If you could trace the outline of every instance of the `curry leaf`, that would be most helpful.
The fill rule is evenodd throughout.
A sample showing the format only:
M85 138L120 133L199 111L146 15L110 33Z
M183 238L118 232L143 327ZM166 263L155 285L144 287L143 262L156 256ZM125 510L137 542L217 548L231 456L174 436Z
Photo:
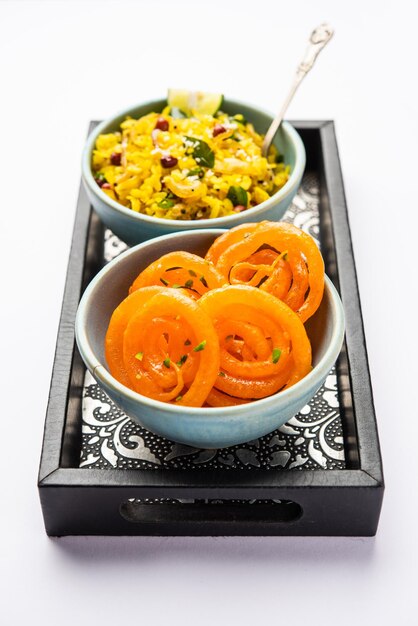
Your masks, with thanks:
M199 165L202 165L210 168L214 166L215 160L215 155L208 144L202 140L192 137L186 136L186 141L193 144L193 157Z
M227 197L232 203L235 206L241 205L247 207L248 201L248 195L245 189L240 186L230 186L227 195Z

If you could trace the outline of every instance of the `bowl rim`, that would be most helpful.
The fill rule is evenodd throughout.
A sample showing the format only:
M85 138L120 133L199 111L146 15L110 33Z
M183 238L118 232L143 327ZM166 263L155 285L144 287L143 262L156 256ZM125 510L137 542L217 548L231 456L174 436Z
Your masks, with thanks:
M220 227L224 224L238 223L242 222L242 213L214 218L210 218L199 220L175 220L150 216L136 212L110 198L96 183L91 170L91 155L97 138L105 127L118 117L127 116L136 108L146 106L160 105L165 99L158 99L136 104L117 113L100 122L87 138L82 155L82 178L89 191L100 200L120 214L135 221L170 226L181 224L182 229L190 229L206 227L216 224ZM288 121L282 121L282 128L295 147L296 153L295 165L286 184L267 200L245 211L251 218L280 202L297 188L304 171L306 163L306 152L302 139L294 127ZM245 107L261 113L273 119L274 115L270 112L262 108L236 100L226 98L227 102L239 110L239 107Z
M318 381L318 386L326 376L335 362L340 352L344 337L345 329L345 319L343 307L339 294L329 277L325 274L325 289L328 293L330 303L336 322L332 331L331 338L323 356L318 363L306 376L289 388L262 399L255 400L247 404L228 407L197 407L179 406L152 399L142 395L126 387L115 379L96 356L91 346L86 330L85 319L89 307L91 295L103 279L113 268L116 264L123 263L125 258L136 253L137 249L150 246L163 240L180 238L189 235L193 237L200 235L221 234L226 229L203 229L191 231L182 231L161 236L139 244L123 252L105 266L92 280L87 287L80 301L76 316L75 329L76 342L80 353L86 365L98 382L111 389L116 395L123 396L136 403L141 404L153 409L179 415L185 420L199 416L203 419L206 415L214 423L221 421L226 417L233 422L240 419L250 405L261 410L265 407L275 403L279 406L286 403L287 398L291 402L292 397L305 395Z

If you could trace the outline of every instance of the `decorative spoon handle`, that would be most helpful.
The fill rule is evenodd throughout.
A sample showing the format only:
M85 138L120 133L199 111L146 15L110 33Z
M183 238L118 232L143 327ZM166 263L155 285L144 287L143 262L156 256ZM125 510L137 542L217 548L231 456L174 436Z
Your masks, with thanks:
M303 79L312 68L316 59L320 52L332 38L334 31L330 25L326 24L321 24L311 33L308 46L303 60L298 66L293 84L287 97L282 106L280 111L271 124L265 136L262 147L262 154L266 156L272 141L284 117L286 111L298 88Z

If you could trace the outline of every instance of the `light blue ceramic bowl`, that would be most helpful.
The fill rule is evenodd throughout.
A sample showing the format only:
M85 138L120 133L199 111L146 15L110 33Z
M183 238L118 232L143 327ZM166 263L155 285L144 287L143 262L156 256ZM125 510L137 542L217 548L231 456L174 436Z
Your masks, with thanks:
M323 301L316 314L308 321L307 330L313 348L313 369L305 378L289 389L245 405L225 408L196 408L180 407L147 398L125 387L113 378L107 368L104 353L104 338L112 312L127 295L129 286L140 271L163 254L177 250L184 250L203 256L216 236L224 231L215 229L184 232L157 238L132 248L112 261L95 277L87 288L80 303L76 320L76 339L81 356L93 376L117 406L147 429L166 438L200 448L222 448L252 440L268 433L282 425L307 404L324 381L340 352L344 334L344 316L341 301L331 282L327 277Z
M285 162L291 166L291 175L284 187L266 201L255 207L234 215L212 219L176 221L156 218L137 213L110 199L94 180L91 170L91 156L97 138L100 134L117 131L122 121L128 116L136 118L153 111L160 112L166 105L165 99L145 103L128 109L99 124L89 136L83 152L82 163L82 176L86 191L92 205L105 225L109 227L117 236L131 246L155 237L180 231L213 228L229 228L245 222L257 222L263 220L280 220L296 193L301 181L306 161L305 148L299 135L289 123L284 122L277 133L274 143L283 155ZM265 133L272 120L272 115L257 108L232 100L225 100L221 109L230 114L242 113L254 126L258 132Z

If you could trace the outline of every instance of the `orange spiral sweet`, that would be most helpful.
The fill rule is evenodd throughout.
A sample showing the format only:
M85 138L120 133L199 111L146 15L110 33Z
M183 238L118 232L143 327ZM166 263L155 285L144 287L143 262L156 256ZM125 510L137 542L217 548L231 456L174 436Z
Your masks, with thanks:
M315 313L322 299L324 287L324 263L320 252L314 240L310 236L294 226L286 223L262 222L258 224L242 225L229 231L220 237L221 241L216 240L207 253L206 259L214 262L217 269L230 284L246 284L258 287L282 300L299 315L303 323Z
M218 272L212 263L196 255L182 251L169 253L161 257L151 264L139 274L130 287L130 293L142 287L154 285L172 287L186 291L191 297L198 298L209 290L222 286L226 282L222 275Z
M153 286L139 289L131 293L117 308L111 318L105 340L106 357L111 374L120 382L141 394L157 400L188 406L202 406L210 392L219 371L219 346L215 330L209 317L194 300L176 290Z
M303 323L318 309L324 288L324 267L322 257L313 239L290 224L263 222L238 226L217 238L208 251L205 259L183 251L171 252L154 261L139 274L130 287L129 294L113 312L105 338L105 353L110 372L119 382L137 392L154 400L187 406L231 407L264 398L290 387L303 378L311 370L311 346Z
M214 384L215 389L232 398L242 400L262 398L294 384L308 373L311 367L311 347L304 327L299 317L285 304L270 294L250 286L239 285L225 287L208 292L199 300L199 306L208 313L217 331L220 348L220 372Z

